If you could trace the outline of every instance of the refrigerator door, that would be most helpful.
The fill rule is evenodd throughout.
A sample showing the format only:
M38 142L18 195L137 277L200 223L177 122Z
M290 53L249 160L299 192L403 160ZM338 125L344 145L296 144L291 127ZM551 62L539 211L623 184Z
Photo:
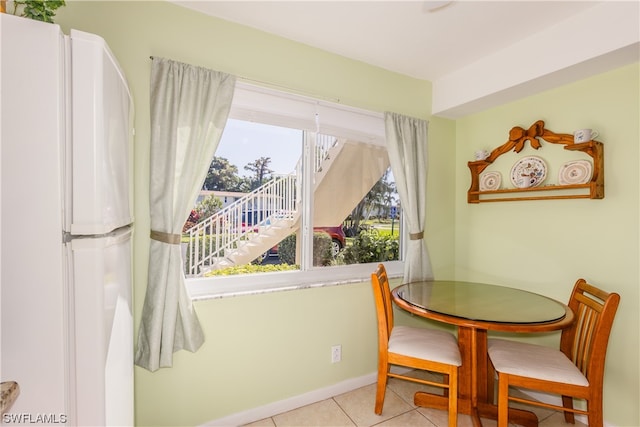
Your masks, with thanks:
M70 330L75 378L72 385L75 395L75 408L71 408L70 425L91 425L112 426L133 425L133 321L132 310L131 229L127 227L104 236L75 238L66 244L67 267L70 292L70 305L74 305L73 318L70 322Z
M15 414L58 414L67 414L66 373L67 342L65 317L68 310L63 278L61 227L62 219L61 197L62 185L60 148L64 133L60 110L62 104L64 63L63 36L58 26L0 12L0 203L1 207L0 222L0 292L2 296L0 315L1 336L0 379L17 381L22 392L10 411Z
M71 129L67 160L71 164L66 168L67 198L64 230L74 235L89 235L106 233L133 222L133 186L132 181L133 161L133 103L125 77L116 60L103 39L98 36L71 29L70 35L71 57L71 73L70 77L71 93Z

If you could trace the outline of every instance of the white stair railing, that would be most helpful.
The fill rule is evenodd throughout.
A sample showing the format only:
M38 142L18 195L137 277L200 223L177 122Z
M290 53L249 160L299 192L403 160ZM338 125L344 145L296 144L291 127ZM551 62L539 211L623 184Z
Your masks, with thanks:
M217 262L253 239L262 229L282 220L292 220L297 212L297 195L301 193L296 187L301 181L297 178L301 169L299 160L294 174L277 177L201 222L188 230L189 240L186 250L185 274L189 276L199 275L209 269L214 268ZM328 159L330 150L338 144L338 138L329 135L317 134L315 141L315 159L314 172L321 172L323 163ZM229 258L229 264L235 264Z
M318 134L316 136L315 148L316 146L315 165L314 172L318 172L322 171L322 165L324 161L328 159L329 151L332 148L338 143L338 139L334 136Z
M282 220L291 220L296 212L296 174L277 176L267 183L226 207L188 230L189 239L185 261L186 267L185 274L189 276L199 275L203 272L213 267L217 260L226 257L228 253L241 247L257 235L261 229Z

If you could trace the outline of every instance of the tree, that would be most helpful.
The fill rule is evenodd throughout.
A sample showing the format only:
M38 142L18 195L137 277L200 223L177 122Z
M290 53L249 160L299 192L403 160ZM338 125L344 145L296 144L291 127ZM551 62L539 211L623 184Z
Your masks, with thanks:
M217 197L213 195L209 195L196 204L196 211L200 216L197 222L200 222L210 217L217 212L222 209L223 205L222 201Z
M226 158L214 156L210 165L207 175L203 184L203 190L222 191L238 191L240 186L240 179L238 175L238 170L236 166L231 164Z
M390 180L390 169L388 169L365 197L367 207L369 210L369 215L373 212L382 217L388 218L390 214L390 209L397 195L397 190L394 182Z
M260 157L260 158L244 166L244 169L253 173L255 175L251 181L251 190L255 189L261 186L269 177L274 171L268 167L271 162L271 157Z
M346 232L349 237L353 237L357 235L360 229L360 223L366 220L373 214L387 219L390 215L391 206L396 202L397 196L397 191L395 182L391 181L390 173L390 169L388 169L379 180L356 206L351 213L349 219L349 225Z
M238 184L236 191L243 193L247 193L251 192L253 188L252 185L252 179L249 177L239 177Z

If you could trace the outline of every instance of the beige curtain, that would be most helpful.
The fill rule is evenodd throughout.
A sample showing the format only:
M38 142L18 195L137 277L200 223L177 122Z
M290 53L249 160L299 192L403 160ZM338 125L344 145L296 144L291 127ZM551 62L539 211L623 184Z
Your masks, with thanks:
M205 342L203 333L185 286L180 244L182 228L195 202L220 139L230 110L235 84L235 77L222 73L161 58L153 58L152 62L151 79L150 213L151 235L148 282L143 308L135 360L136 364L151 371L172 366L174 352L183 349L195 351Z
M395 113L385 112L385 128L389 159L399 195L406 225L409 231L409 239L405 261L404 282L433 279L432 269L424 234L426 211L427 157L427 135L428 123L424 120L405 116Z

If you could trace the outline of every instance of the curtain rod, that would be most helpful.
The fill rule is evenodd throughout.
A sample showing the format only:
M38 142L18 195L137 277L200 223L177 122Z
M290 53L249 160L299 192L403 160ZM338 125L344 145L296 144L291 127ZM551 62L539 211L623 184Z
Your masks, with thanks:
M264 87L278 89L283 90L290 93L309 97L320 100L328 101L336 103L340 103L340 98L334 98L318 95L313 93L298 89L274 83L273 83L236 75L236 78L241 81L247 83L253 83ZM156 57L152 56L148 58L152 60Z

